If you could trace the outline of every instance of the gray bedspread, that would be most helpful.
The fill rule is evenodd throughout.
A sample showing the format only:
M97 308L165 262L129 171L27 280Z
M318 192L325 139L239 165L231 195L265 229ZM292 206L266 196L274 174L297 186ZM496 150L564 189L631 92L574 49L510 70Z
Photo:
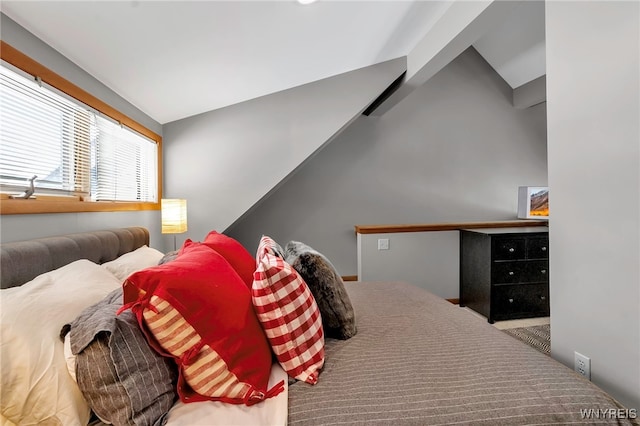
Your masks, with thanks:
M325 366L316 385L297 382L289 387L289 425L321 425L336 424L441 425L464 424L468 425L599 424L639 424L637 420L616 419L612 411L624 408L597 387L560 363L495 328L473 314L423 290L404 283L374 282L360 283L344 283L356 311L358 334L346 341L327 339ZM586 410L592 410L590 419L583 418Z

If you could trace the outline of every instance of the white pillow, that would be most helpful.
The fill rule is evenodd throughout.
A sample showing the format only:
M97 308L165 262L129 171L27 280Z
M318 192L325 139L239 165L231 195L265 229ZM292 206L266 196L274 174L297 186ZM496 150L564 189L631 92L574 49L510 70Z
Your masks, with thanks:
M0 371L1 385L0 406L1 418L16 424L40 424L87 425L90 415L90 410L80 390L67 371L63 343L59 336L62 326L71 322L86 308L103 299L107 294L120 286L122 282L106 269L87 260L79 260L61 268L41 275L20 287L0 290Z
M288 375L276 361L272 366L268 387L271 388L281 381L284 381L284 391L276 396L250 406L242 404L231 404L218 401L206 401L186 404L178 400L168 413L166 426L192 426L196 425L217 426L226 426L230 425L239 426L269 425L271 426L286 425L288 412Z
M164 255L162 252L147 246L143 246L129 253L127 253L112 261L101 264L121 281L123 281L133 273L146 268L157 265Z
M64 353L67 369L73 380L77 383L76 370L76 360L77 356L73 354L71 347L70 338L70 333L66 333L64 338L63 345Z

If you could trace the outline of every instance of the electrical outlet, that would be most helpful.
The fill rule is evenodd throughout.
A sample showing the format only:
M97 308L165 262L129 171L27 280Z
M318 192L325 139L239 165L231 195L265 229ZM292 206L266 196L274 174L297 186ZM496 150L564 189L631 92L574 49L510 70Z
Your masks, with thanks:
M385 239L378 239L378 250L389 250L389 239Z
M574 352L574 370L589 380L591 380L590 362L590 358L587 357L577 352Z

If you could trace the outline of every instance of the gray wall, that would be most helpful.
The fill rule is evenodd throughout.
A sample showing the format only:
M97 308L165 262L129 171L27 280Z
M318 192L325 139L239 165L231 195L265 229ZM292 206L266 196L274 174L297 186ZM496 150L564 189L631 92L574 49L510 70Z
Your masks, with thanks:
M156 211L144 211L140 212L121 212L39 214L23 215L0 215L0 241L5 242L56 235L64 233L106 229L115 227L140 225L147 227L151 233L151 245L157 248L163 248L165 244L160 233L160 213ZM0 35L1 39L40 63L143 125L158 134L162 136L162 126L133 106L76 65L9 18L0 13Z
M165 193L170 198L187 198L189 231L184 235L200 241L211 230L223 231L275 187L303 162L313 155L356 117L390 84L407 68L405 58L399 58L280 92L170 123L164 126L164 151Z
M511 102L512 90L473 49L469 49L385 115L381 117L360 117L253 211L226 231L254 251L261 234L267 234L283 244L290 240L301 240L327 255L342 275L355 275L357 271L355 224L374 224L418 223L514 219L517 212L517 186L522 185L546 185L546 104L522 110L514 108Z
M374 234L359 234L357 243L358 277L359 281L404 281L425 289L436 295L446 299L459 299L460 243L459 231L441 231ZM378 239L389 240L389 250L379 250L378 245Z
M640 408L640 84L640 3L603 1L559 2L546 3L547 47L548 160L551 203L550 248L551 353L553 357L573 368L574 350L590 357L592 379L629 408Z
M168 246L169 240L165 241L168 237L162 235L160 227L160 211L149 211L133 212L128 211L120 212L69 213L14 215L2 215L0 221L1 243L53 236L64 234L133 226L144 226L150 231L150 246L162 251ZM173 243L173 238L170 242L172 249Z

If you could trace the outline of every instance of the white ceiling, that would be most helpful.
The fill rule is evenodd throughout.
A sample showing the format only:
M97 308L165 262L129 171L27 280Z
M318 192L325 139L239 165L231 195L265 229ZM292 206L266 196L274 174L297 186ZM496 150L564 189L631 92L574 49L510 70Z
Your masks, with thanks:
M230 1L1 1L1 11L161 124L269 94L408 54L449 7L452 1L398 0L356 1L321 0L310 5L302 5L293 0ZM544 2L523 2L522 12L513 16L526 23L509 23L480 39L476 48L513 88L544 73ZM540 46L543 61L540 69Z

